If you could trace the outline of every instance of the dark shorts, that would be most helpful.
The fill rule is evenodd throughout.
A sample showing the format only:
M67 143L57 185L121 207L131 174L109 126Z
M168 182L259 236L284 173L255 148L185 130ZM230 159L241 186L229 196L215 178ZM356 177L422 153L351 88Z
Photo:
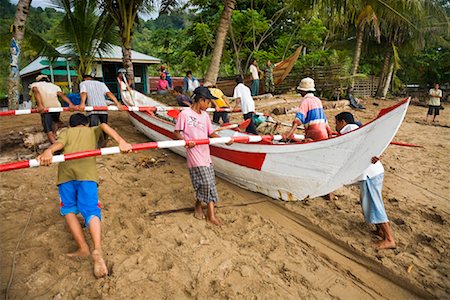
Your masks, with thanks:
M440 107L441 106L437 106L429 105L428 108L428 115L439 115Z
M92 127L100 125L102 123L108 123L108 114L92 114L88 116L89 122L89 126Z
M60 121L59 116L60 118L60 113L58 112L53 112L51 113L47 113L41 114L41 120L44 130L45 133L52 132L53 130L53 124L58 122Z
M211 202L217 203L218 199L218 195L215 182L215 175L214 170L212 165L208 166L204 166L196 167L189 168L189 172L193 186L196 196L196 200L207 203Z
M213 115L213 122L219 124L220 120L221 118L223 122L224 123L229 123L228 112L214 112Z

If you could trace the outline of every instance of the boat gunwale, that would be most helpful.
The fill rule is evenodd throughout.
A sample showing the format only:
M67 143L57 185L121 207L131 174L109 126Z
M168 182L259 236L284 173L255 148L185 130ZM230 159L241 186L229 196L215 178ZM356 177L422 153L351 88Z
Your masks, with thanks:
M277 144L271 143L267 141L262 140L258 142L243 142L238 144L248 144L270 146L288 146L303 145L321 142L332 140L350 134L354 134L365 127L387 115L392 111L409 102L411 97L409 97L393 105L383 109L379 111L377 117L364 124L358 128L349 132L342 134L338 134L330 137L326 139L307 141L299 141L291 143L281 144ZM147 112L140 112L147 115L152 118L172 126L175 126L175 123L169 121L163 118L158 116L153 112L145 111ZM163 104L158 101L151 98L152 100L161 104ZM211 147L216 147L220 145L211 145ZM254 134L244 133L250 136Z

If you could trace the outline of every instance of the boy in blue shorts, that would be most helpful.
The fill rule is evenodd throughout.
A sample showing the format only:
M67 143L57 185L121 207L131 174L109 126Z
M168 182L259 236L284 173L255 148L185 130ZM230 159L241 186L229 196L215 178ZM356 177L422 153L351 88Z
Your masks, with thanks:
M91 157L63 162L58 165L58 189L60 197L60 214L65 217L71 233L78 247L77 251L67 255L73 257L86 257L91 255L94 263L94 274L98 278L108 275L108 270L102 256L101 239L101 213L98 200L98 176L95 157ZM37 158L42 165L50 165L55 151L63 150L65 154L89 150L95 150L99 138L103 132L110 136L119 143L119 147L122 152L131 152L131 145L126 142L113 128L104 123L99 126L89 127L89 123L88 119L84 114L76 113L71 116L69 122L70 128L62 131L59 136L56 142L41 154ZM84 237L80 223L77 217L77 213L81 213L86 226L89 227L95 249L90 253L89 247Z

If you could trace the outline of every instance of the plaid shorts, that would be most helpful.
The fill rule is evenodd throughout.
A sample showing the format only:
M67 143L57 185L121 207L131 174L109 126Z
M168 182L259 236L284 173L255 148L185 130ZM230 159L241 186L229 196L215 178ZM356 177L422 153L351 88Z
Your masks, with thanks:
M208 166L204 166L189 168L189 172L191 179L196 195L196 200L207 203L212 202L217 203L218 199L218 195L215 182L215 175L214 170L212 165Z

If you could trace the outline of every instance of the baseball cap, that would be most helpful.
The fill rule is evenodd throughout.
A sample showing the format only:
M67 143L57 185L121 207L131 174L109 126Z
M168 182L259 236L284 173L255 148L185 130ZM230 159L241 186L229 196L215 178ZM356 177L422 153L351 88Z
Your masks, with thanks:
M195 89L193 93L194 93L194 100L198 100L200 98L208 99L209 100L213 100L218 99L217 97L213 96L207 87L200 86Z

